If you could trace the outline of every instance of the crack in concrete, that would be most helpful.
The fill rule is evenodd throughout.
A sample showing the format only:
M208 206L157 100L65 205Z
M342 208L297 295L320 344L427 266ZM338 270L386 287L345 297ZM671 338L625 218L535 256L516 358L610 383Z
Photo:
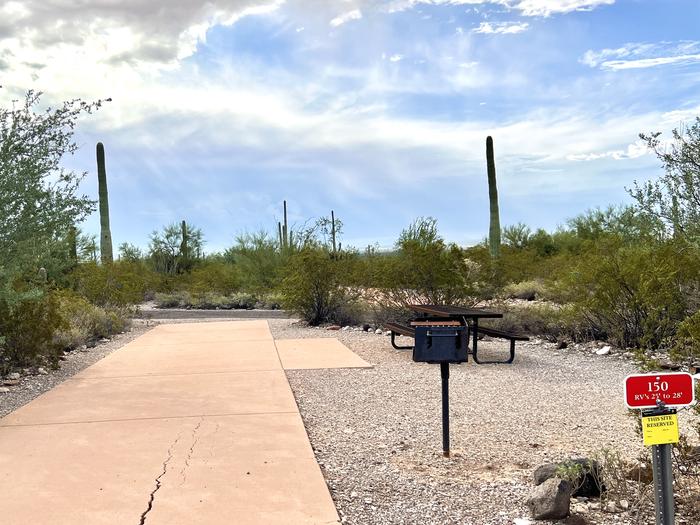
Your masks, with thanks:
M181 471L182 481L179 486L182 486L186 481L186 471L190 465L190 460L192 457L195 447L199 440L197 433L201 426L204 420L204 416L202 416L198 424L194 428L192 432L192 443L188 451L187 455L185 459L184 465Z
M145 525L147 516L153 508L156 492L158 492L161 487L161 478L167 473L167 466L173 456L173 449L180 440L182 433L180 432L169 448L167 453L168 455L162 465L163 469L161 473L155 478L156 485L154 489L150 494L148 504L146 510L141 515L139 525Z

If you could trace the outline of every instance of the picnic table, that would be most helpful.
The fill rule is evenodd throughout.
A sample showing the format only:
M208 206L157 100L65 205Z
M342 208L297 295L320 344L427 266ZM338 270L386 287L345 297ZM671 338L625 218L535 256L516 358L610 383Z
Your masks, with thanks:
M440 324L457 322L472 331L472 347L469 352L477 364L500 363L508 364L513 362L515 355L515 342L530 340L527 336L487 327L479 327L479 319L486 319L503 318L503 313L481 308L469 308L451 305L435 305L413 304L408 307L418 313L419 318L411 322L411 326L404 325L397 323L385 323L385 327L391 331L391 338L392 346L397 349L412 349L412 346L398 346L395 342L395 334L415 337L415 325L422 322ZM506 360L494 360L486 361L478 359L478 335L486 335L510 340L510 357Z

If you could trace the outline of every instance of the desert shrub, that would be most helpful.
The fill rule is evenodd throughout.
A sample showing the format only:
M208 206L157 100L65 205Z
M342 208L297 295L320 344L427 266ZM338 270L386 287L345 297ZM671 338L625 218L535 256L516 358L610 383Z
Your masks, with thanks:
M282 269L287 257L279 247L279 243L262 230L261 232L243 234L236 238L236 244L224 252L224 259L235 267L240 279L240 287L245 290L258 295L270 292L278 286L282 275Z
M343 258L334 258L324 249L311 246L307 246L290 256L280 288L280 293L283 307L298 314L312 326L328 321L341 322L352 304L357 300L359 294L347 285L343 278L346 273L351 273L352 260Z
M96 305L123 305L136 304L143 301L148 291L159 287L159 277L141 263L126 261L117 261L112 264L99 265L95 263L84 263L79 265L71 275L75 291Z
M14 366L27 366L42 362L47 362L53 366L57 363L61 348L54 339L54 334L60 329L65 327L65 321L60 312L60 303L55 293L36 290L17 297L15 301L0 300L0 372Z
M547 295L547 289L544 283L540 280L529 280L510 284L504 287L503 293L506 298L521 299L530 301L543 298Z
M241 278L236 267L234 265L221 261L212 261L204 260L188 274L183 275L178 278L176 286L181 289L185 289L194 294L200 294L208 292L224 295L228 295L238 291L241 287Z
M571 301L593 330L606 336L611 342L624 347L656 348L674 333L677 326L687 315L688 297L685 290L698 279L698 260L696 251L682 243L671 241L667 242L629 245L623 242L616 236L597 241L589 253L581 255L578 263L563 284Z
M394 253L377 261L376 266L378 290L372 300L376 304L387 310L389 316L403 316L408 309L408 305L417 303L434 304L452 304L471 305L477 302L476 277L478 264L467 258L459 247L453 244L448 244L439 236L435 220L431 218L420 218L402 232L396 244L396 249Z
M54 335L54 341L60 349L73 349L91 340L109 337L115 334L124 332L129 326L128 310L123 307L108 307L104 308L93 305L83 298L69 292L64 291L56 294L60 311L60 315L64 321L61 327L57 329Z
M683 320L678 326L671 351L671 357L677 361L684 361L693 363L700 360L700 311L697 312Z
M156 306L160 308L182 308L191 307L193 303L192 297L190 293L186 291L178 291L176 292L156 293L154 299Z
M503 318L484 321L484 325L511 332L522 333L539 336L552 342L566 339L577 341L593 340L599 335L588 325L587 321L573 305L558 305L545 303L523 306L497 306L498 310L503 312Z

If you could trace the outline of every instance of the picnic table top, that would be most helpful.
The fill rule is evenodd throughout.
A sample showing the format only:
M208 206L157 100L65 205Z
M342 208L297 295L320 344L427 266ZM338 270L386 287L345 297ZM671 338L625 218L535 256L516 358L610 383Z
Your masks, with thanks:
M409 306L413 311L440 316L453 316L477 318L502 318L504 314L497 312L480 308L466 308L458 306L446 305L422 305L414 304Z

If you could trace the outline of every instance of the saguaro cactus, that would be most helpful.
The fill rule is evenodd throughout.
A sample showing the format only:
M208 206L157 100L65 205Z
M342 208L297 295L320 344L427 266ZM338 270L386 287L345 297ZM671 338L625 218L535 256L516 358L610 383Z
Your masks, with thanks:
M98 141L96 149L98 176L99 207L101 232L100 239L101 262L104 263L113 263L113 253L109 217L108 191L107 188L104 145Z
M185 261L189 258L188 237L186 221L184 219L181 223L181 235L182 239L180 247L181 255Z
M335 219L334 212L332 209L331 214L331 229L332 245L333 253L335 256L336 252L336 232Z
M69 255L71 262L74 266L78 261L77 244L77 235L78 237L77 229L74 225L70 225L68 232L68 237Z
M486 140L486 146L487 168L490 209L489 245L491 257L495 259L499 257L500 253L501 232L500 225L499 211L494 152L493 139L489 135Z
M284 211L283 209L284 220L282 232L283 234L283 246L286 250L289 246L288 225L287 214L287 204L285 199L283 205Z

